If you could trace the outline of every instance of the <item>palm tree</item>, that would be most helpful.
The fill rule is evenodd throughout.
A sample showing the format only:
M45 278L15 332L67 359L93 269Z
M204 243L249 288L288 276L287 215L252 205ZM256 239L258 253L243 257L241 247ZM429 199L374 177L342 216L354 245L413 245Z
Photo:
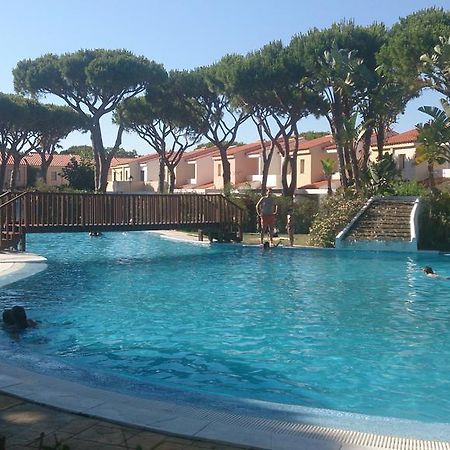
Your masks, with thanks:
M432 117L426 124L418 124L416 127L419 132L417 142L420 144L417 149L415 158L417 163L423 162L427 162L429 177L429 185L432 190L435 186L434 177L434 164L443 164L450 161L450 109L448 103L443 100L442 102L444 110L434 107L425 106L418 109Z
M332 195L331 180L332 176L334 172L335 165L335 161L333 159L329 158L323 158L325 159L321 159L321 161L323 172L327 180L328 186L327 190L327 194L331 196Z

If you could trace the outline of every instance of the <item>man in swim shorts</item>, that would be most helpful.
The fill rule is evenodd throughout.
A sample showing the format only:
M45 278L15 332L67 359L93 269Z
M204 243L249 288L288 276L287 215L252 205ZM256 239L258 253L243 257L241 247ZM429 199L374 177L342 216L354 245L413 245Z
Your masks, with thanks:
M260 237L261 241L261 246L263 243L265 231L268 230L269 236L270 245L273 246L273 231L275 223L275 219L277 212L277 206L272 195L272 189L268 188L265 196L261 197L261 198L256 205L256 209L257 213L260 218L261 222L261 233Z

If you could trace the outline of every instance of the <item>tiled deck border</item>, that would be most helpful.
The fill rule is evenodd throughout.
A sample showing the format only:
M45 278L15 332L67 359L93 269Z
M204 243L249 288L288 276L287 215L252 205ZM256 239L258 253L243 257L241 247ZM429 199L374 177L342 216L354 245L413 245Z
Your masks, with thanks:
M297 449L332 450L382 449L403 450L450 450L450 441L419 440L358 431L354 431L299 422L236 414L232 412L190 406L172 402L139 398L94 388L40 374L6 364L0 364L0 391L41 404L99 419L104 419L123 425L135 426L155 432L166 433L194 439L205 439L220 442L257 448L278 450ZM435 424L428 424L444 437L450 430L450 426L441 427ZM418 426L418 422L396 421L402 426ZM341 413L336 413L344 422L352 415Z

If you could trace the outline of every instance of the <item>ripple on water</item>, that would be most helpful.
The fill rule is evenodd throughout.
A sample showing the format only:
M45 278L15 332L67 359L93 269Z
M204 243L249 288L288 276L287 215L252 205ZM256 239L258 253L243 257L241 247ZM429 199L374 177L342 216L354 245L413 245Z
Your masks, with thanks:
M443 256L336 252L286 251L280 248L266 254L257 248L233 246L196 246L161 239L150 233L109 233L98 239L90 239L84 234L30 235L28 249L48 258L49 269L29 279L2 289L0 303L4 307L24 303L31 317L41 322L40 328L18 336L0 335L0 350L25 361L30 352L54 358L40 370L61 374L62 362L124 376L137 382L158 383L211 393L371 414L450 423L450 322L449 281L428 279L418 269L429 264L439 272L449 275L450 259Z

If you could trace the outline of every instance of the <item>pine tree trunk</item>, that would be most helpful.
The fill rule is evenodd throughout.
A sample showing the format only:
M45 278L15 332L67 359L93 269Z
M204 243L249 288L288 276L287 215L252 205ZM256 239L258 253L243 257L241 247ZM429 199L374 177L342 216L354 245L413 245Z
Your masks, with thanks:
M299 137L297 129L295 127L294 136L295 146L292 152L291 157L289 162L291 169L291 179L289 184L288 191L287 195L293 199L295 192L297 188L297 162L299 143Z
M270 161L269 163L266 163L267 160L265 160L263 166L262 171L261 190L261 194L264 195L265 195L267 188L267 182L270 165Z
M159 169L158 188L158 193L162 194L165 190L165 167L164 160L161 156L159 159Z
M0 192L4 192L5 180L6 168L7 162L7 158L5 161L2 157L2 160L0 164Z
M53 155L49 155L49 157L46 161L45 156L46 155L41 155L40 175L45 184L47 184L48 170L51 163L53 159Z
M105 149L103 143L99 119L93 119L93 123L91 125L91 139L95 164L95 188L96 192L106 192L108 180L108 175L112 159L115 152L120 146L123 129L122 124L119 128L115 145L112 151L108 152Z
M173 168L169 168L169 191L170 193L174 193L174 192L176 181L175 169Z
M108 173L110 165L111 159L113 159L108 156L100 155L99 161L100 161L99 181L99 185L96 191L104 193L106 191L108 180Z
M102 169L103 163L101 155L104 154L104 148L101 133L100 125L98 121L94 121L94 122L91 128L91 139L94 159L95 165L95 191L102 192L101 185L102 187ZM105 188L106 191L106 185Z
M281 179L282 185L282 195L285 196L289 196L289 186L287 181L288 169L290 161L290 156L289 154L285 154L284 158L283 156L282 167Z
M229 160L228 161L227 155L226 148L219 148L221 158L223 174L223 187L225 195L229 194L231 190L231 172Z
M20 162L22 158L22 156L17 153L13 155L13 169L11 173L10 184L10 190L12 191L16 189L17 183L17 174L19 173L20 167Z

